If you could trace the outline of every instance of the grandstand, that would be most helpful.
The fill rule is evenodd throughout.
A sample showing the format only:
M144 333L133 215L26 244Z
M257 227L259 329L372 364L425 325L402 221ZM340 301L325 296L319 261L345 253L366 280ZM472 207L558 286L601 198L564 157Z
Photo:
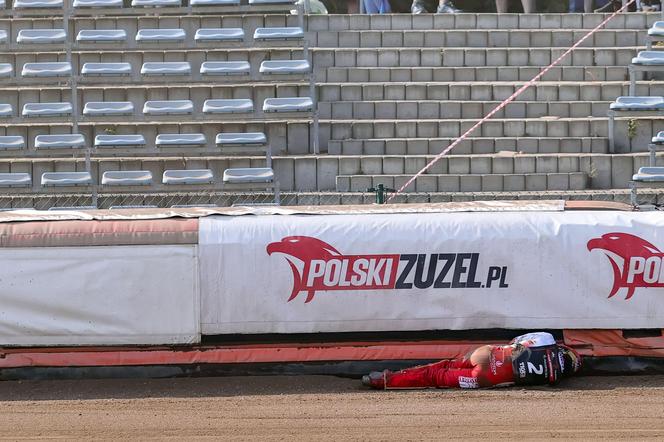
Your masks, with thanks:
M324 204L354 204L374 201L367 189L381 184L397 189L446 146L608 16L603 14L308 15L286 0L234 0L73 0L16 0L0 11L0 90L0 208L15 208L228 205L241 203ZM650 141L663 127L660 109L625 113L608 107L620 96L664 96L661 81L637 79L643 70L631 61L639 51L659 42L649 30L660 14L619 14L537 83L485 124L395 199L403 203L509 199L581 199L629 201L631 177L643 166L656 166L656 151ZM651 174L639 191L639 202L662 202Z

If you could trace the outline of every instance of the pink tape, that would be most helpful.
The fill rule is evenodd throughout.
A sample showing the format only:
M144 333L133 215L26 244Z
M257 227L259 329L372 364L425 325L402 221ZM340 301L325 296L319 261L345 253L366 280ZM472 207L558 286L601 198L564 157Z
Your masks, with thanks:
M466 138L485 122L515 99L536 82L552 68L562 61L562 59L568 55L588 38L600 29L607 23L637 0L630 0L617 11L612 14L585 35L577 42L553 62L520 88L516 92L506 99L469 129L435 157L430 162L411 178L392 195L387 200L388 203L397 195L403 192L406 188L450 151Z

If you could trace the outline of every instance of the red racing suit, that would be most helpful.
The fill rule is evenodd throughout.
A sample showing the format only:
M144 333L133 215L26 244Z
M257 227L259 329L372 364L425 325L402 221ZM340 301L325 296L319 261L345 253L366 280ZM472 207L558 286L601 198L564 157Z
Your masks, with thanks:
M433 387L440 388L474 388L507 386L515 384L554 384L560 379L562 359L552 334L544 332L536 332L517 337L507 345L488 345L480 347L462 358L447 360L394 372L384 372L384 387L388 389Z

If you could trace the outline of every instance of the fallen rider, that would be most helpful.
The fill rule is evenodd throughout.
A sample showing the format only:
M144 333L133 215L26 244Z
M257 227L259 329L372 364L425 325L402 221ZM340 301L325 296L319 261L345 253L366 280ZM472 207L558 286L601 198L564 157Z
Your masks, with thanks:
M515 385L554 385L562 378L570 376L578 372L581 367L581 358L573 349L557 343L550 333L542 332L533 332L514 338L508 345L484 345L474 350L462 358L447 360L394 372L387 370L380 372L372 372L362 378L362 384L377 389L451 388L468 388L499 387Z

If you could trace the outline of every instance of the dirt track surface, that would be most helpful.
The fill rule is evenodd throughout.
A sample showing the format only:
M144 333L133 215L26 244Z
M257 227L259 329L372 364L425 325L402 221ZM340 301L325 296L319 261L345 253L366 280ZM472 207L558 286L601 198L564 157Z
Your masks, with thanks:
M574 379L557 388L511 389L472 391L446 390L396 391L369 391L360 387L358 381L325 376L274 376L147 380L108 380L0 382L0 439L140 439L171 439L294 440L437 440L453 438L531 439L662 439L664 435L664 376L642 377L599 377Z

